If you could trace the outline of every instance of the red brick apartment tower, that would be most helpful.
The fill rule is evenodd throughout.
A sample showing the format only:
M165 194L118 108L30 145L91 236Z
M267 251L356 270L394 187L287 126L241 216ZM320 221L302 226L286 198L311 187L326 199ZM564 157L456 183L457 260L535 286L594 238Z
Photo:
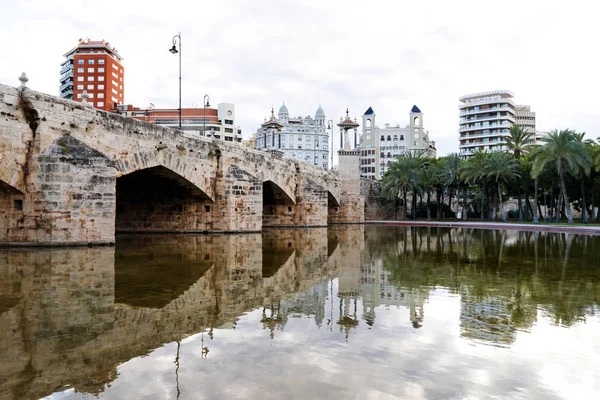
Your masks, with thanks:
M79 39L79 44L64 55L66 59L61 65L60 75L60 97L80 101L84 89L89 96L88 102L96 108L108 111L115 110L118 104L124 104L124 68L121 63L123 59L114 48L106 40L94 41L87 39Z

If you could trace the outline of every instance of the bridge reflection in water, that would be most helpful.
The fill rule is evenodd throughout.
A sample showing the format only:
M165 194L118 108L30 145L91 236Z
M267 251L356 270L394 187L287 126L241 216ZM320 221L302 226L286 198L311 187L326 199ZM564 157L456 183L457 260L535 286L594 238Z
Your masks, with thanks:
M38 398L72 387L81 392L99 394L118 376L118 365L200 332L207 332L211 340L222 329L235 328L243 316L256 309L264 335L276 340L292 317L310 318L321 331L338 332L340 343L351 342L354 331L378 327L378 315L386 315L390 308L404 310L407 329L417 330L427 325L425 310L431 294L442 288L460 299L459 326L462 340L510 348L520 331L530 331L539 317L538 309L555 324L572 326L597 313L600 271L589 266L599 239L585 236L444 229L348 225L325 228L269 230L257 234L196 236L192 235L120 235L116 247L20 250L0 251L0 360L0 398Z

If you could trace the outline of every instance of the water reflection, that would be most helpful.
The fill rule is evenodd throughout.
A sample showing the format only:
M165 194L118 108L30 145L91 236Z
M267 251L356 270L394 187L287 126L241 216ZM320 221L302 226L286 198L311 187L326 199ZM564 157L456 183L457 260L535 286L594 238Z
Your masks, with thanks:
M0 251L0 324L3 333L0 345L0 398L39 398L53 393L60 398L86 393L113 398L141 397L139 385L154 374L169 397L197 398L200 388L181 377L200 372L216 382L242 374L249 386L232 397L265 397L260 389L288 368L304 375L305 385L284 385L266 397L278 398L294 388L318 397L335 388L338 394L377 396L381 388L336 383L335 373L327 383L298 366L316 357L320 369L338 370L338 362L351 365L359 355L376 376L384 377L389 365L414 357L422 361L436 353L456 356L465 343L480 350L498 348L515 358L518 338L537 337L536 326L582 327L597 326L600 270L594 263L599 237L544 233L434 228L382 227L353 225L304 230L268 230L261 234L198 236L120 236L116 247ZM395 370L409 386L381 392L400 396L407 387L428 397L465 396L470 378L461 378L442 389L435 381L446 376L438 358L429 364L399 365ZM515 388L517 364L503 383L483 392L487 395ZM226 397L232 392L214 386L206 397ZM254 367L257 377L247 371L260 358L272 364ZM218 369L205 370L196 360L217 363ZM416 337L421 338L412 349L401 346ZM598 346L587 350L595 360L600 354ZM471 368L487 360L471 359ZM592 383L600 385L600 377L593 376ZM285 344L285 350L271 346Z

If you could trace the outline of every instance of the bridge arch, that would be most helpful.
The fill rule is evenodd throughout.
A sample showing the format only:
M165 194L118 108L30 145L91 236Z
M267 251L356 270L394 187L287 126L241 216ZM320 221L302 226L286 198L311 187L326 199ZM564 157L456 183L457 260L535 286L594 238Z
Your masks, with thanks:
M214 202L205 192L192 181L172 170L162 165L158 165L136 170L122 175L116 179L116 209L115 228L117 232L181 232L207 231L212 229Z
M15 160L10 160L6 155L0 155L0 181L17 191L21 194L25 194L25 183L23 177L23 170L21 166L17 164Z
M213 166L201 159L192 161L188 156L181 156L165 149L164 150L150 151L133 153L124 159L115 160L115 165L118 171L117 178L133 173L137 171L157 167L163 167L183 178L199 189L209 198L214 202L215 196Z

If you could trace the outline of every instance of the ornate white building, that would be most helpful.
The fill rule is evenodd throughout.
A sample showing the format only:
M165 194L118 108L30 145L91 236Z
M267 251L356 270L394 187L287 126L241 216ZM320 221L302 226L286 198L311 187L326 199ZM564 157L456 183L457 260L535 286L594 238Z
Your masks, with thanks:
M360 160L361 176L371 179L381 179L392 163L405 154L411 152L421 153L427 157L436 158L435 142L429 138L429 132L423 129L423 113L415 104L409 113L409 124L403 127L398 124L393 127L386 123L383 129L376 126L376 114L370 106L362 117L362 134L360 142Z
M263 123L256 133L256 150L277 150L283 152L285 157L294 158L324 168L328 168L329 152L329 136L326 123L325 114L320 105L313 118L308 116L291 117L287 108L284 103L280 108L276 119L271 109L271 118Z

